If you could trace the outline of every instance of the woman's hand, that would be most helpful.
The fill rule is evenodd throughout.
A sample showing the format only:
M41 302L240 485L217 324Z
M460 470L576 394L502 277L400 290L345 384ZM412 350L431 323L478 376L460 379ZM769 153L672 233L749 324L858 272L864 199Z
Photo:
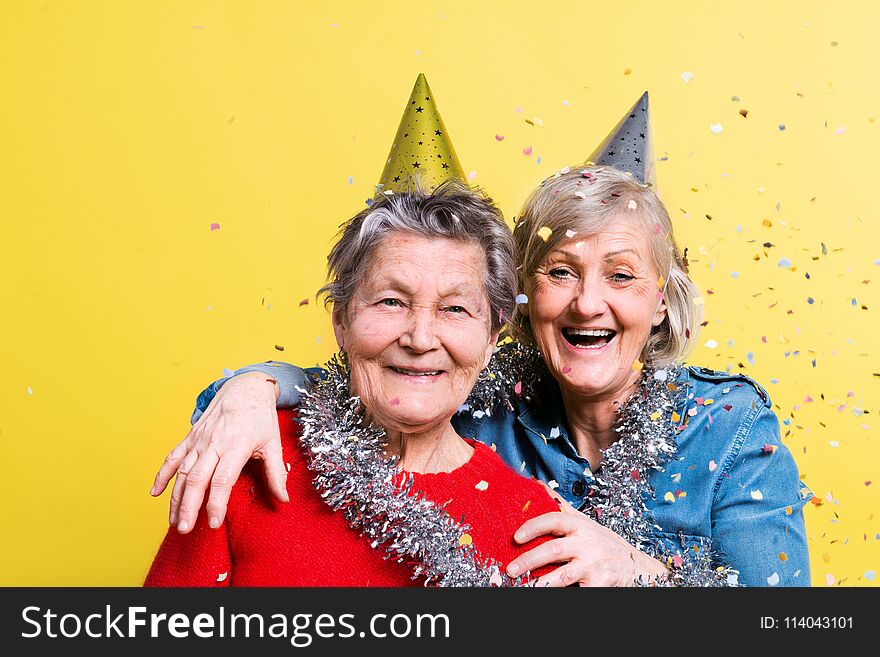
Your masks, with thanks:
M210 527L219 527L224 518L232 487L249 458L261 458L272 495L282 502L288 501L286 486L287 471L283 462L276 407L279 387L272 378L261 372L249 372L232 378L221 388L205 412L193 426L185 438L169 454L158 473L150 493L156 497L165 490L172 476L177 472L170 503L169 524L176 525L179 532L186 533L192 530L210 481L210 492L206 509Z
M514 576L551 564L560 563L559 567L538 579L537 586L562 587L573 585L588 586L632 586L638 576L650 580L666 577L667 571L662 563L636 549L614 532L602 526L572 507L560 496L548 488L549 493L560 505L560 511L539 516L526 521L515 533L514 538L521 545L541 536L551 535L556 537L519 556L507 566L507 574Z

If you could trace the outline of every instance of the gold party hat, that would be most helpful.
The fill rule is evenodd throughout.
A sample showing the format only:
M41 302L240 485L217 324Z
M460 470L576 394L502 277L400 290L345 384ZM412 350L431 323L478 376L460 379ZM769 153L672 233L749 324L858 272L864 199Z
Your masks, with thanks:
M447 179L456 178L466 182L465 176L434 101L434 97L424 74L419 74L399 126L379 183L383 191L405 192L413 188L416 180L423 191L430 192Z

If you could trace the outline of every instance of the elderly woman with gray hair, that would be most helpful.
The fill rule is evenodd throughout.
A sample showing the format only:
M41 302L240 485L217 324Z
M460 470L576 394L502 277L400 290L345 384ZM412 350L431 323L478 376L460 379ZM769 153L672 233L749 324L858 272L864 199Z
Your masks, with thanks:
M398 586L417 583L469 586L527 583L529 577L510 579L502 568L526 550L512 536L522 522L559 508L541 484L517 474L484 444L458 436L450 422L491 357L504 321L512 313L515 281L512 238L492 201L451 181L429 195L415 192L382 197L346 224L329 257L330 282L323 290L333 309L332 322L342 355L329 363L324 377L293 411L278 413L282 457L290 472L285 489L295 504L275 505L260 480L247 473L232 490L226 524L220 529L209 529L204 521L188 535L170 529L146 579L147 586Z
M547 482L566 501L560 510L525 521L514 536L519 543L554 536L511 561L506 571L509 577L557 564L540 582L549 585L628 585L658 574L657 563L663 565L667 582L683 585L809 586L810 574L802 507L812 494L800 482L794 460L780 440L778 423L766 391L748 377L682 364L698 336L702 300L687 274L687 262L674 242L669 214L651 189L610 167L576 167L549 178L529 197L516 224L518 296L514 321L518 341L500 346L468 401L452 421L458 434L487 443L513 468ZM277 438L263 428L274 414L263 369L280 381L279 407L295 403L306 372L288 364L268 363L211 385L199 398L193 430L166 459L152 491L158 495L177 470L170 522L187 532L214 470L208 509L215 525L222 520L228 483L251 455L265 459L270 482L284 481L277 461Z

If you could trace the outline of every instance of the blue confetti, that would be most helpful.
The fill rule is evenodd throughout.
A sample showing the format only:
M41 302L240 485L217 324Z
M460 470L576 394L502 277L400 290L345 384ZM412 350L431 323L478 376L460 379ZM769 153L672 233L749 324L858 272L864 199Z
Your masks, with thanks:
M516 304L526 304L528 303L528 299L527 295L523 294L520 294L516 296L515 300Z
M735 230L737 233L741 233L742 231L742 226L738 224L737 226L736 224Z
M852 306L856 306L857 305L857 301L856 298L852 298L851 300L851 304Z
M740 274L740 273L736 271L732 271L734 272L731 272L731 277L735 279L739 278Z
M778 262L778 266L780 267L789 268L791 267L791 263L790 259L783 257L785 258L781 258Z
M751 365L755 365L755 361L754 354L753 352L749 352L747 355L747 359L748 361Z
M349 176L347 180L348 184L351 185L353 184L353 177L351 176Z
M777 384L779 383L779 379L774 379L776 378L772 379L769 381L773 384Z
M778 130L780 131L784 131L786 130L786 126L783 124L779 124L778 126Z
M542 160L541 156L539 154L536 159L536 164L539 165L541 164Z
M814 299L812 297L808 297L807 299L807 303L811 305L815 304L814 303Z

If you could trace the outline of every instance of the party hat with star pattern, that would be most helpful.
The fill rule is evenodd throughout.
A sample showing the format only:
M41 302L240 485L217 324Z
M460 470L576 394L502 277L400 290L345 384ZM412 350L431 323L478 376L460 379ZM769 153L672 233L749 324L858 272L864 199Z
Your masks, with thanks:
M611 166L622 171L631 173L642 184L656 185L651 139L649 115L649 95L647 90L623 117L587 161L599 165Z
M423 191L430 192L447 179L456 178L466 182L465 176L436 105L433 95L424 74L419 74L400 123L379 183L383 191L405 192L414 188L416 180Z

